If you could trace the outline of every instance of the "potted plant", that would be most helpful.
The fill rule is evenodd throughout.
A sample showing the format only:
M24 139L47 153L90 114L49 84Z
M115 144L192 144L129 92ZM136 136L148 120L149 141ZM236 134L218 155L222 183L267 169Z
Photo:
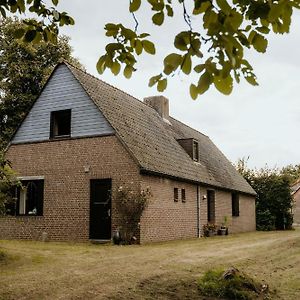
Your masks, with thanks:
M208 224L210 223L203 225L203 232L205 237L210 237L215 235L216 229L216 225L214 224Z
M223 236L226 235L228 235L228 229L227 225L228 221L228 217L226 216L224 216L224 220L219 230L219 234Z

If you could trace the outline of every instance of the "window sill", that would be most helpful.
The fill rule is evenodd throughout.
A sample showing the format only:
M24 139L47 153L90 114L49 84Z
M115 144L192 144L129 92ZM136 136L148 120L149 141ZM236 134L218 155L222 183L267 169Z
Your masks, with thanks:
M19 218L22 217L20 218L25 217L34 218L43 217L43 215L31 215L28 214L24 215L16 215L14 216Z
M57 136L48 138L51 140L61 140L70 139L71 137L71 135L64 135L60 136Z

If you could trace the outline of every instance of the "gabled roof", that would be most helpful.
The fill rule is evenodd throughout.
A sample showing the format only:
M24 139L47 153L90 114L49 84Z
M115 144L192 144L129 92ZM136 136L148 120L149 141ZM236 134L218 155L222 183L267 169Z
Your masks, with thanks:
M102 81L67 63L65 63L70 70L115 130L118 136L136 161L143 172L150 172L156 174L160 174L195 182L203 183L208 185L255 195L256 193L208 137L182 123L175 119L170 117L170 124L166 123L155 110L137 99L122 91ZM200 163L195 163L175 139L194 138L199 141L200 159Z

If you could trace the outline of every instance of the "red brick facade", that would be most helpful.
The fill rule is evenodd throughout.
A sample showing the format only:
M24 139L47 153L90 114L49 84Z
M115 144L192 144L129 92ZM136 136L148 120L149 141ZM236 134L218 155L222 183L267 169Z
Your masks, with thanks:
M7 158L12 162L14 170L21 176L44 176L44 200L43 217L32 216L2 217L0 221L0 238L40 239L43 232L47 232L49 240L88 240L89 234L90 179L112 178L113 187L132 182L139 187L139 169L115 136L102 137L29 144L11 145L7 153ZM113 231L118 223L113 200L112 209L112 217ZM89 168L89 172L85 173L85 168Z
M139 168L127 151L115 136L99 137L28 144L11 145L7 153L7 158L11 161L16 172L21 176L44 176L44 201L43 216L19 216L15 217L7 216L0 218L0 239L14 238L21 239L41 239L42 233L46 232L50 240L66 240L87 241L89 237L89 229L90 179L112 178L112 190L122 185L130 185L137 189L149 187L153 196L149 201L149 205L143 214L140 225L140 243L178 239L193 238L198 237L198 231L207 221L207 203L204 199L207 191L205 187L197 188L197 185L165 178L153 176L140 175ZM231 217L231 193L215 189L216 207L216 224L221 225L226 215L228 219L229 232L255 231L255 204L254 197L240 195L240 217ZM112 199L112 232L118 227L118 214L116 210L114 199ZM174 188L178 188L178 201L174 202ZM185 189L185 202L181 201L182 189ZM199 206L197 210L197 198Z

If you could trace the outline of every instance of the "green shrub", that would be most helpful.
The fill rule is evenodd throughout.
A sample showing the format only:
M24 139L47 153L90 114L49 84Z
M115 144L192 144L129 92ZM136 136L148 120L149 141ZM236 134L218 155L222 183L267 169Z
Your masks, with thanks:
M266 299L263 294L265 293L264 286L254 281L253 279L237 270L238 272L235 274L226 278L223 278L224 270L210 270L205 273L202 278L199 279L198 284L199 289L201 294L205 296L225 299L238 300L242 300L257 299L258 296L264 296L260 299Z

